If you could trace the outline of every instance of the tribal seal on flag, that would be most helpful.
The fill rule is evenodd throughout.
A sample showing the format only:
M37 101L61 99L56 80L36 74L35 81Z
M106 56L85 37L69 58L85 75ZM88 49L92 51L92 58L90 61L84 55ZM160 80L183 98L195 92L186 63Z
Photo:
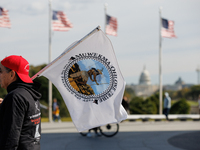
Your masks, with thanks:
M114 67L106 57L100 54L94 52L92 53L81 53L77 55L71 57L68 63L65 65L61 74L61 78L64 85L69 92L75 96L78 100L82 100L84 102L91 102L91 101L96 104L101 103L109 99L113 95L117 88L118 81L117 80L117 75L115 67Z
M45 76L56 86L58 90L61 94L70 113L73 122L79 132L93 128L111 123L118 123L127 118L127 114L125 110L122 105L121 105L125 87L125 82L119 68L113 48L111 43L107 36L98 28L96 28L82 39L74 43L70 46L56 59L42 70L38 72L39 76Z

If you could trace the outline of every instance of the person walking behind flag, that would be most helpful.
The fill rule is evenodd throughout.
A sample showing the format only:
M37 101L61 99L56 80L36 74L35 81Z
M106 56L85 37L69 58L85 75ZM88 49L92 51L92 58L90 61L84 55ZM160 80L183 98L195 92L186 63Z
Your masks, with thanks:
M8 10L4 9L5 8L0 7L0 27L4 27L11 28L11 24L9 19Z
M38 91L40 84L32 81L29 75L29 63L22 56L12 55L5 58L1 61L0 68L0 84L2 88L6 89L8 93L0 105L0 150L8 149L23 150L27 149L34 150L40 150L41 126L41 116L39 99L41 98L41 94Z
M125 109L128 115L129 113L130 115L129 104L128 99L125 95L122 100L122 105Z
M58 119L58 122L61 122L60 115L60 111L58 103L56 98L54 98L53 101L54 101L53 104L53 121L55 122L56 119Z
M164 103L164 107L163 114L165 114L167 121L168 119L169 121L168 116L171 106L171 98L170 98L168 93L166 91L165 96Z

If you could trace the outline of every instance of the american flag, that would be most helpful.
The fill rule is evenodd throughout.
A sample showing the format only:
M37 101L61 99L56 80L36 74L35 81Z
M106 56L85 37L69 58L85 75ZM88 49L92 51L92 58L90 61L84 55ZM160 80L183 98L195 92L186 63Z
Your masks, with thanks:
M174 21L170 21L172 20L168 21L167 19L163 19L162 17L162 24L161 33L162 37L171 38L176 37L174 30Z
M73 26L72 24L67 17L62 11L53 11L52 22L52 29L55 31L66 31L71 30L69 29L73 27Z
M107 15L106 16L106 34L110 35L117 36L117 29L118 25L117 22L117 18Z
M10 20L9 19L8 10L4 9L5 8L0 7L0 27L5 27L10 28L11 26Z

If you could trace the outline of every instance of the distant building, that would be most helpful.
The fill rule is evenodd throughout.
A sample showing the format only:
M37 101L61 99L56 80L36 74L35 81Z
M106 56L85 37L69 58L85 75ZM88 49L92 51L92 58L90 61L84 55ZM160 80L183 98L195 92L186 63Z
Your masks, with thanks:
M182 80L180 76L177 81L176 80L175 85L181 85L181 86L185 84L183 80Z
M164 90L169 91L177 91L182 89L182 86L180 85L164 85L163 88Z
M151 81L149 72L145 69L147 68L145 66L140 76L139 83L139 85L151 85Z
M182 90L184 88L188 88L194 85L192 84L185 84L185 83L180 76L177 81L176 80L174 85L164 85L163 88L164 90L171 91L175 91Z
M147 97L151 95L158 90L158 85L151 85L151 80L149 72L145 69L147 68L145 66L140 76L139 80L139 84L137 85L127 85L126 87L132 88L134 91L136 95L136 96Z
M146 67L144 67L143 71L142 71L140 76L139 79L139 83L136 85L132 84L130 85L126 85L127 88L132 88L134 91L136 96L145 97L143 98L151 96L154 93L159 90L159 85L152 85L151 82L150 74L149 73L146 69ZM176 91L184 89L182 88L187 88L192 86L194 84L185 84L185 83L181 78L180 76L176 82L172 85L163 85L163 89L167 91Z

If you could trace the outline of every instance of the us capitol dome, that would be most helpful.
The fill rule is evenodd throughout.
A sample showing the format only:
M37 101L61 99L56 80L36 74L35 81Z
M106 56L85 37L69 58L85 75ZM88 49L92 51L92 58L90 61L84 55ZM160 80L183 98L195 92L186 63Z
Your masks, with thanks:
M149 72L146 68L145 65L139 77L139 83L137 84L126 85L126 87L131 88L134 90L136 96L144 97L145 98L150 96L154 93L159 90L159 85L152 85L151 82L151 78ZM183 80L182 80L180 76L177 81L174 84L170 85L163 85L163 90L167 90L176 91L180 90L185 87L189 87L193 85L191 84L185 84Z
M133 85L127 86L133 89L137 97L138 96L147 97L151 95L158 90L158 85L151 85L151 78L149 72L146 68L145 65L140 75L139 80L139 84L137 85Z
M145 66L140 76L139 83L139 85L151 85L151 81L149 72L145 69L147 68Z

